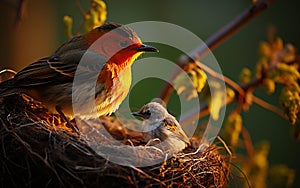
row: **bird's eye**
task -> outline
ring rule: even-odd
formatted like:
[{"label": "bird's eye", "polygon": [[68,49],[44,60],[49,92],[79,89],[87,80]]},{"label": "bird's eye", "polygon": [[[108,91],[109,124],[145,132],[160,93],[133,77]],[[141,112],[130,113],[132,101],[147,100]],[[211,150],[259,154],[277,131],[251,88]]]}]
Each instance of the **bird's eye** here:
[{"label": "bird's eye", "polygon": [[128,42],[126,41],[121,41],[120,44],[121,47],[123,48],[128,46]]},{"label": "bird's eye", "polygon": [[148,110],[147,110],[142,113],[143,115],[146,119],[150,118],[151,114],[152,113]]}]

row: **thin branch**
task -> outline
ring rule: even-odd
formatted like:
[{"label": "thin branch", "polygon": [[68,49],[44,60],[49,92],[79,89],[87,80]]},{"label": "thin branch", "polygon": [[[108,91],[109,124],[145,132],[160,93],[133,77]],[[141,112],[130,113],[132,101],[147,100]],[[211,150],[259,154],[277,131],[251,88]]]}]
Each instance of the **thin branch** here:
[{"label": "thin branch", "polygon": [[82,16],[84,17],[86,13],[85,12],[80,3],[78,0],[74,0],[74,1]]},{"label": "thin branch", "polygon": [[242,134],[244,141],[244,145],[250,159],[251,158],[252,158],[254,153],[254,149],[251,137],[248,131],[245,127],[246,126],[242,126],[241,134]]},{"label": "thin branch", "polygon": [[[232,87],[235,91],[235,97],[233,98],[229,98],[227,97],[226,101],[223,105],[222,107],[226,106],[232,103],[237,99],[238,99],[238,103],[244,97],[246,92],[248,92],[261,85],[262,81],[265,79],[266,73],[267,72],[275,68],[274,64],[273,66],[269,67],[269,69],[265,70],[262,72],[262,76],[259,78],[255,78],[246,84],[237,83],[225,76],[220,75],[209,68],[206,70],[212,71],[211,74],[214,78],[220,79],[224,78],[225,83]],[[180,123],[183,125],[187,124],[187,123],[195,120],[195,119],[203,117],[209,114],[209,104],[205,104],[200,107],[199,111],[198,108],[193,109],[187,113],[183,115],[182,116]],[[286,118],[281,110],[257,97],[253,96],[252,100],[257,104],[280,115],[282,117]]]},{"label": "thin branch", "polygon": [[17,73],[17,72],[11,69],[4,69],[0,71],[0,77],[1,75],[1,74],[8,73],[12,73],[10,74],[16,75]]},{"label": "thin branch", "polygon": [[[249,92],[253,93],[253,90],[261,85],[266,77],[268,72],[276,68],[276,64],[279,62],[280,54],[275,55],[270,61],[272,62],[268,68],[263,69],[261,73],[261,77],[252,79],[251,81],[246,84],[237,83],[224,76],[223,77],[226,84],[232,87],[235,91],[235,98],[228,99],[227,97],[226,101],[222,107],[223,107],[230,104],[236,100],[233,99],[237,99],[237,100],[240,105],[242,100],[244,100],[245,94],[245,93]],[[197,118],[204,116],[209,114],[209,108],[208,104],[206,104],[200,108],[200,112],[199,110],[198,113],[196,109],[192,109],[189,113],[185,114],[184,115],[182,119],[182,123],[185,124],[194,120]],[[286,119],[287,118],[281,110],[274,106],[266,102],[259,98],[252,95],[252,101],[261,106],[277,114]],[[222,75],[217,75],[219,74],[215,72],[212,70],[208,70],[213,72],[210,74],[214,77],[218,79],[221,79]],[[299,57],[299,56],[295,57],[298,61]],[[243,90],[243,92],[240,91]]]},{"label": "thin branch", "polygon": [[[196,108],[191,110],[187,113],[183,115],[182,116],[180,123],[183,125],[187,124],[187,123],[195,120],[195,119],[203,117],[209,114],[209,104],[205,104],[200,107],[200,109]],[[264,108],[269,110],[277,114],[286,119],[287,118],[281,110],[275,106],[266,102],[263,100],[253,95],[252,101],[257,104]],[[258,87],[262,82],[265,77],[263,76],[259,78],[254,78],[253,80],[248,83],[244,85],[233,82],[238,85],[238,87],[245,91],[241,94],[245,95],[243,94],[245,93],[251,89]],[[229,98],[227,97],[226,101],[223,105],[222,107],[226,106],[234,102],[236,98],[237,99],[240,99],[240,93],[242,92],[235,90],[235,98]],[[270,69],[266,70],[264,71],[270,71],[268,70]],[[231,85],[227,83],[227,84],[231,86]]]},{"label": "thin branch", "polygon": [[15,20],[13,25],[15,26],[13,27],[17,27],[24,17],[26,10],[28,2],[28,0],[13,0],[15,1],[9,0],[2,0],[2,3],[4,3],[13,8],[16,9],[16,15]]},{"label": "thin branch", "polygon": [[287,118],[283,111],[275,106],[253,95],[252,97],[252,101],[262,107],[268,110],[273,112],[282,117],[285,119],[287,119]]},{"label": "thin branch", "polygon": [[224,140],[219,136],[217,136],[217,139],[221,142],[223,146],[226,150],[229,155],[230,155],[230,159],[231,159],[233,155],[230,149]]},{"label": "thin branch", "polygon": [[16,27],[18,26],[24,17],[26,10],[28,2],[28,0],[19,0],[18,4],[17,5],[17,11],[15,20],[14,25]]},{"label": "thin branch", "polygon": [[[259,0],[254,4],[250,6],[243,12],[233,20],[226,25],[222,28],[216,33],[206,40],[205,44],[202,45],[198,47],[187,55],[182,55],[177,62],[178,65],[182,68],[188,65],[190,62],[199,61],[209,53],[209,51],[214,49],[225,40],[235,33],[236,32],[243,26],[260,13],[268,7],[272,2],[272,0]],[[162,90],[160,97],[164,102],[167,102],[173,90],[173,89],[170,84],[166,84]],[[169,79],[170,81],[175,79],[179,72],[174,70]]]},{"label": "thin branch", "polygon": [[160,180],[154,177],[153,177],[140,169],[134,166],[130,165],[129,167],[130,167],[134,170],[143,175],[147,178],[148,178],[160,183],[161,185],[166,186],[166,184]]},{"label": "thin branch", "polygon": [[214,78],[221,80],[224,80],[225,83],[231,86],[234,90],[238,92],[240,96],[241,95],[244,96],[245,92],[243,88],[239,84],[232,80],[228,77],[224,75],[218,73],[214,71],[214,70],[207,66],[197,61],[198,62],[196,62],[199,67],[205,72]]},{"label": "thin branch", "polygon": [[242,178],[245,178],[248,188],[252,188],[251,183],[250,185],[250,180],[248,178],[247,174],[237,165],[233,163],[229,163],[238,170],[238,173],[239,171],[242,175]]},{"label": "thin branch", "polygon": [[[190,122],[195,121],[193,120],[198,119],[200,118],[208,115],[209,113],[210,115],[209,106],[206,102],[206,104],[201,105],[200,109],[196,108],[193,109],[186,113],[181,116],[180,121],[180,125],[183,126],[184,126]],[[224,103],[222,107],[226,106],[230,104],[235,101],[235,98],[227,98],[225,103]]]},{"label": "thin branch", "polygon": [[4,81],[14,77],[17,73],[17,72],[11,69],[4,69],[0,71],[0,83]]},{"label": "thin branch", "polygon": [[208,52],[209,54],[209,49],[212,50],[214,49],[220,44],[236,32],[250,21],[260,13],[266,9],[268,8],[268,6],[273,2],[270,0],[258,0],[257,2],[251,5],[244,11],[238,16],[222,28],[219,31],[209,38],[205,42],[207,46],[202,45],[200,46],[190,54],[191,56],[192,57],[198,61],[202,59]]}]

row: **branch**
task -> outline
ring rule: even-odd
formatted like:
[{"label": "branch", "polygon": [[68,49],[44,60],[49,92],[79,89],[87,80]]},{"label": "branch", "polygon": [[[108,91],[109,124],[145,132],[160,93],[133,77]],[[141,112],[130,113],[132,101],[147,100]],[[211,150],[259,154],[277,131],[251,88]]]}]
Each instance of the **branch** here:
[{"label": "branch", "polygon": [[[233,86],[230,84],[234,83],[233,87],[232,87],[235,91],[235,97],[233,98],[227,98],[225,103],[224,103],[222,107],[226,106],[232,103],[237,99],[238,99],[238,101],[245,96],[245,93],[258,87],[262,83],[265,78],[265,76],[263,76],[259,78],[254,78],[253,80],[246,84],[245,85],[236,83],[228,78],[231,82],[226,81],[226,79],[224,79],[226,83],[230,86]],[[209,104],[205,104],[200,107],[200,110],[197,110],[197,108],[193,109],[187,113],[183,115],[181,119],[180,124],[185,125],[185,124],[194,120],[197,118],[200,118],[205,116],[209,114]],[[275,106],[272,105],[253,95],[252,96],[252,101],[261,106],[277,114],[286,119],[286,117],[282,111]],[[266,72],[271,70],[274,68],[273,66],[266,70],[264,71]],[[238,90],[235,89],[237,86]],[[243,92],[239,91],[242,90]],[[262,74],[265,75],[265,73]]]},{"label": "branch", "polygon": [[74,1],[76,5],[79,10],[79,12],[82,14],[80,15],[84,17],[86,13],[82,7],[79,1],[78,0],[74,0]]},{"label": "branch", "polygon": [[[279,61],[279,54],[276,55],[278,56],[274,56],[271,61],[273,62],[268,68],[264,69],[261,73],[261,77],[252,79],[251,81],[246,84],[237,83],[225,76],[223,76],[206,66],[202,64],[201,65],[207,73],[211,75],[213,77],[222,80],[222,76],[223,77],[226,84],[230,86],[234,89],[235,93],[235,97],[233,98],[227,98],[225,103],[224,103],[222,107],[226,106],[230,104],[236,100],[239,102],[244,102],[244,98],[246,93],[249,92],[253,93],[253,90],[261,85],[266,77],[268,72],[276,68],[277,61],[278,63]],[[183,125],[194,120],[198,118],[200,118],[209,114],[209,104],[205,104],[200,107],[200,110],[197,110],[197,108],[193,109],[187,113],[183,115],[182,116],[180,123]],[[272,105],[259,98],[252,95],[252,101],[261,106],[277,114],[286,119],[287,118],[282,111],[275,106]],[[298,55],[296,59],[298,59]]]},{"label": "branch", "polygon": [[14,26],[17,27],[24,17],[28,2],[28,0],[19,0],[17,7],[17,12],[15,20]]},{"label": "branch", "polygon": [[15,10],[16,8],[16,16],[14,22],[14,27],[17,27],[24,17],[26,10],[28,2],[28,0],[13,0],[15,1],[9,0],[2,0],[2,2],[14,8]]},{"label": "branch", "polygon": [[253,95],[252,97],[252,101],[258,105],[266,109],[271,111],[284,118],[284,119],[288,119],[281,109],[280,109],[273,105],[268,103],[265,101]]},{"label": "branch", "polygon": [[252,140],[250,135],[248,131],[245,127],[246,126],[242,126],[241,134],[242,134],[244,141],[244,146],[249,157],[250,158],[252,158],[254,153],[254,149]]},{"label": "branch", "polygon": [[[254,4],[253,4],[247,8],[247,9],[234,19],[222,28],[216,33],[206,40],[205,44],[202,45],[198,47],[187,55],[183,55],[178,59],[177,64],[182,68],[186,67],[190,62],[199,61],[206,56],[209,51],[214,49],[225,40],[235,33],[237,31],[243,26],[260,13],[268,7],[272,2],[272,0],[259,0]],[[166,84],[162,90],[160,97],[164,102],[167,102],[171,93],[172,93],[173,89],[170,84]],[[175,71],[174,70],[169,79],[170,81],[175,79],[179,72]],[[202,68],[202,66],[199,67]]]}]

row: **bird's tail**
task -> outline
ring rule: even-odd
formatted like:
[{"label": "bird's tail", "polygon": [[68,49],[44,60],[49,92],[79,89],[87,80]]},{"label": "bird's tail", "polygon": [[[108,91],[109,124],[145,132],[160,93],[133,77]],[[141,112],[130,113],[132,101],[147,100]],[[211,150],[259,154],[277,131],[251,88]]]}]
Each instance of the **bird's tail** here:
[{"label": "bird's tail", "polygon": [[14,86],[15,85],[14,82],[16,82],[12,79],[10,79],[5,81],[4,81],[0,83],[0,95],[1,99],[3,97],[9,96],[15,94],[19,92],[19,89]]}]

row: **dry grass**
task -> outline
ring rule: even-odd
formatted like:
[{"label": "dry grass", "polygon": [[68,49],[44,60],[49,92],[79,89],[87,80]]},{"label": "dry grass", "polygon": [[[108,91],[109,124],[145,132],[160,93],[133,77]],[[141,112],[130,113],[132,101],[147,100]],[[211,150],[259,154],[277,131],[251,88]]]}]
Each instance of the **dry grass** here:
[{"label": "dry grass", "polygon": [[[25,100],[20,96],[13,96],[2,100],[0,106],[0,137],[1,143],[0,156],[1,160],[0,181],[1,187],[103,187],[211,187],[225,187],[229,171],[229,157],[219,152],[224,150],[224,148],[213,146],[203,149],[199,148],[195,149],[193,147],[197,145],[198,140],[194,138],[192,146],[188,148],[182,153],[176,155],[162,163],[154,166],[141,168],[121,166],[108,161],[95,153],[85,142],[82,135],[73,132],[71,128],[66,127],[65,123],[58,115],[52,114],[46,109],[30,100]],[[143,145],[142,139],[140,134],[128,130],[118,121],[113,117],[100,118],[103,126],[116,138],[125,142],[136,145]]]}]

